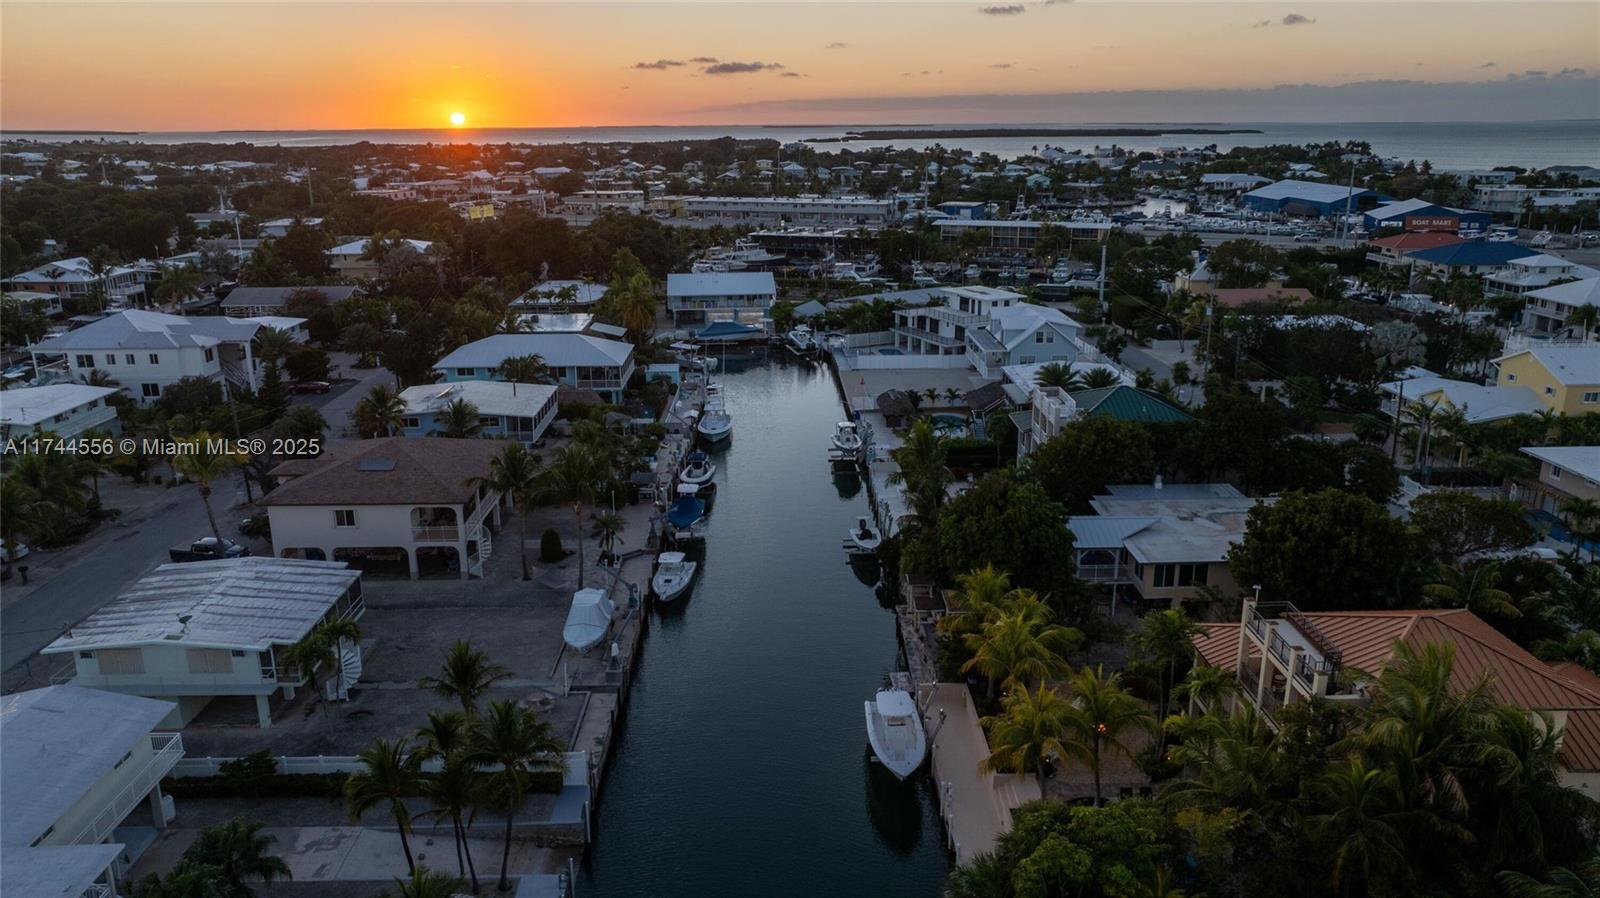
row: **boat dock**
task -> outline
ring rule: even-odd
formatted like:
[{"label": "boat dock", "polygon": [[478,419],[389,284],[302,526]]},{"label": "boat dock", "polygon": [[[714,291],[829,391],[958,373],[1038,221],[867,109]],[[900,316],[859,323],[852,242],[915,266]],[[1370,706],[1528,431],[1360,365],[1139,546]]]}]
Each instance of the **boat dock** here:
[{"label": "boat dock", "polygon": [[985,772],[980,766],[990,752],[966,685],[959,683],[937,683],[923,686],[919,691],[919,702],[930,741],[931,768],[947,842],[958,863],[967,863],[977,855],[994,849],[997,838],[1011,828],[1012,812],[1024,803],[1041,797],[1037,780],[1025,774],[998,774]]}]

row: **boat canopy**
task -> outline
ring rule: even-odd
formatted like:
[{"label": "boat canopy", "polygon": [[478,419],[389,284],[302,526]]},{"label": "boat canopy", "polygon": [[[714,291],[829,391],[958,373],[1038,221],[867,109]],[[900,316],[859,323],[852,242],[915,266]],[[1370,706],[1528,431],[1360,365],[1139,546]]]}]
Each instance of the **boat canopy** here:
[{"label": "boat canopy", "polygon": [[702,518],[705,510],[704,502],[693,496],[683,496],[676,500],[668,512],[668,521],[675,527],[682,528],[690,526]]},{"label": "boat canopy", "polygon": [[878,712],[886,718],[898,718],[915,717],[917,712],[915,704],[910,695],[902,690],[882,690],[877,693],[876,700]]},{"label": "boat canopy", "polygon": [[658,555],[658,561],[662,566],[682,564],[686,560],[686,555],[681,552],[665,552]]}]

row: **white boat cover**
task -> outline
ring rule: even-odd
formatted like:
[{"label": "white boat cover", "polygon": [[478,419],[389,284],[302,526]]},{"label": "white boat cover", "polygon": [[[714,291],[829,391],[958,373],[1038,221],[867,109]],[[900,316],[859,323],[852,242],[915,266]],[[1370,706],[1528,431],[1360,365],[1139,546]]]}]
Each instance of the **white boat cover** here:
[{"label": "white boat cover", "polygon": [[876,702],[879,713],[887,718],[896,717],[913,717],[917,714],[915,704],[910,695],[904,691],[896,690],[882,690],[877,693]]},{"label": "white boat cover", "polygon": [[664,552],[659,555],[657,560],[659,564],[664,565],[680,564],[684,561],[686,557],[685,553],[679,552]]},{"label": "white boat cover", "polygon": [[609,628],[614,608],[605,591],[597,588],[588,588],[575,592],[563,632],[566,643],[582,653],[601,641]]}]

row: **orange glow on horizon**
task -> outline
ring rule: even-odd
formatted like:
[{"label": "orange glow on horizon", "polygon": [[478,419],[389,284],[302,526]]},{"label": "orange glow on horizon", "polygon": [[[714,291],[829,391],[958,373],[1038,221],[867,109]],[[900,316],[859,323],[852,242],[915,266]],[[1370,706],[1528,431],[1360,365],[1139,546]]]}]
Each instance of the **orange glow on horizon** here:
[{"label": "orange glow on horizon", "polygon": [[464,126],[466,122],[466,117],[463,112],[456,111],[449,114],[449,120],[451,125],[458,128]]}]

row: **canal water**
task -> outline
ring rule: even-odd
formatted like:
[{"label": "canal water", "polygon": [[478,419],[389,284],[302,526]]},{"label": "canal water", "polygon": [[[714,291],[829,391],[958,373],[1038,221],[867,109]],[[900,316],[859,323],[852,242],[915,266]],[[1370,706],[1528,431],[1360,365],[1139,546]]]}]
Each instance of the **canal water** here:
[{"label": "canal water", "polygon": [[720,377],[735,426],[730,444],[713,452],[718,483],[699,575],[689,594],[654,611],[627,709],[625,725],[598,804],[596,834],[577,887],[580,898],[937,895],[948,865],[928,773],[902,784],[868,760],[863,705],[896,666],[898,649],[893,616],[845,560],[840,543],[857,515],[869,513],[868,493],[854,477],[834,478],[827,460],[828,441],[842,408],[826,368],[775,360],[730,369]]}]

